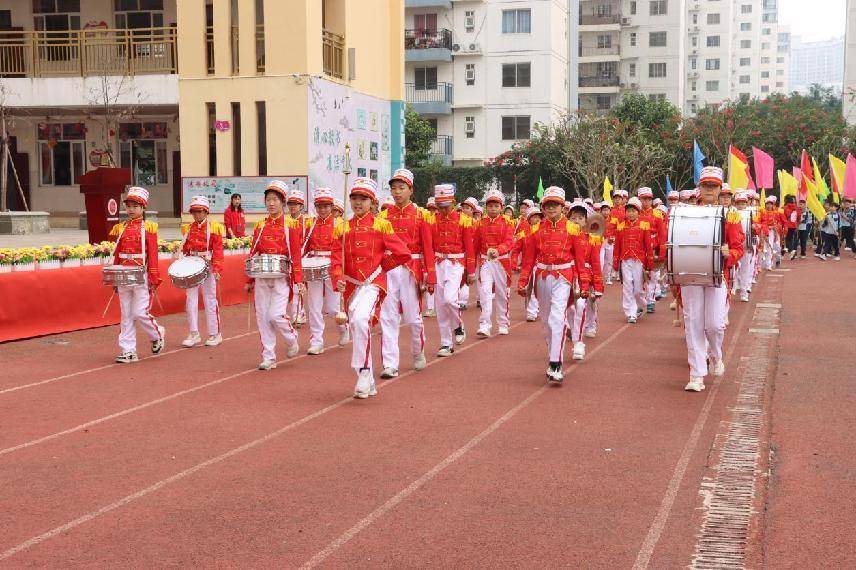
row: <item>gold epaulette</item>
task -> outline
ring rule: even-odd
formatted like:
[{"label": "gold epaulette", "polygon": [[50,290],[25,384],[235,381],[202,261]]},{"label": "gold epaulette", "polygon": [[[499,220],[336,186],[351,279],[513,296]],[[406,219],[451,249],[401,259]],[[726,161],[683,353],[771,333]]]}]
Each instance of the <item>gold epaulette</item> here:
[{"label": "gold epaulette", "polygon": [[589,243],[592,245],[601,245],[603,242],[603,237],[597,235],[589,234]]},{"label": "gold epaulette", "polygon": [[124,223],[116,223],[112,228],[109,234],[111,236],[116,236],[120,235],[124,228]]},{"label": "gold epaulette", "polygon": [[185,223],[181,225],[180,230],[181,235],[187,235],[189,231],[191,223]]},{"label": "gold epaulette", "polygon": [[225,226],[218,222],[211,222],[210,233],[214,235],[224,236],[226,232],[225,231]]},{"label": "gold epaulette", "polygon": [[418,206],[418,211],[421,216],[427,223],[432,224],[436,223],[436,218],[432,212],[424,208]]},{"label": "gold epaulette", "polygon": [[782,207],[778,208],[778,213],[783,214],[784,212],[784,208],[780,208]]},{"label": "gold epaulette", "polygon": [[377,217],[384,219],[388,219],[388,209],[387,209],[380,211]]},{"label": "gold epaulette", "polygon": [[577,224],[568,220],[566,226],[567,232],[571,235],[575,236],[581,234],[581,227]]},{"label": "gold epaulette", "polygon": [[286,216],[284,219],[284,227],[290,229],[295,229],[300,228],[300,223],[297,219]]},{"label": "gold epaulette", "polygon": [[514,219],[510,216],[506,214],[504,214],[501,216],[505,219],[508,224],[512,225],[516,224],[515,223]]},{"label": "gold epaulette", "polygon": [[375,217],[373,224],[373,230],[386,234],[394,234],[394,229],[391,223],[387,220],[379,217]]},{"label": "gold epaulette", "polygon": [[613,216],[609,218],[609,223],[616,225],[619,224],[619,220],[618,220],[617,216]]},{"label": "gold epaulette", "polygon": [[742,222],[741,216],[738,211],[729,211],[726,216],[726,222],[734,224],[741,224]]},{"label": "gold epaulette", "polygon": [[525,239],[526,235],[526,230],[522,230],[516,234],[515,237],[516,240],[520,240]]},{"label": "gold epaulette", "polygon": [[650,231],[651,227],[649,222],[645,220],[641,221],[640,220],[639,228],[643,230]]},{"label": "gold epaulette", "polygon": [[145,229],[146,232],[151,233],[157,233],[158,229],[158,224],[154,222],[149,221],[145,221],[144,225]]},{"label": "gold epaulette", "polygon": [[625,222],[621,221],[623,222],[618,222],[616,226],[617,231],[622,231],[624,230],[626,226]]},{"label": "gold epaulette", "polygon": [[459,223],[461,227],[467,228],[471,228],[473,225],[473,219],[469,216],[465,214],[461,214],[460,217]]},{"label": "gold epaulette", "polygon": [[664,217],[663,213],[659,210],[655,209],[654,211],[653,209],[653,215],[658,218],[660,219],[664,219]]},{"label": "gold epaulette", "polygon": [[530,225],[530,235],[531,235],[535,234],[538,230],[540,226],[540,222],[533,225]]},{"label": "gold epaulette", "polygon": [[263,229],[265,225],[265,221],[264,219],[257,221],[254,229],[255,230],[259,230],[259,231]]}]

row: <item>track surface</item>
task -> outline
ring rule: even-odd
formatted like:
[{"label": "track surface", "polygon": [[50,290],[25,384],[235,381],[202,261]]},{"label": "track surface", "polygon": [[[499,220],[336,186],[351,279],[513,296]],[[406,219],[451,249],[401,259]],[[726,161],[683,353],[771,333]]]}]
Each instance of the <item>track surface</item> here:
[{"label": "track surface", "polygon": [[[380,395],[364,402],[350,399],[355,378],[348,366],[351,347],[337,348],[331,334],[325,354],[282,362],[274,372],[256,372],[260,349],[256,333],[246,333],[246,306],[224,309],[225,344],[215,349],[178,349],[186,330],[182,316],[167,317],[167,353],[132,365],[114,366],[116,326],[0,345],[0,566],[101,567],[206,566],[241,567],[598,567],[685,567],[692,558],[701,521],[699,492],[717,434],[737,396],[737,364],[743,354],[756,301],[785,305],[771,427],[775,455],[768,516],[759,518],[756,545],[772,567],[852,566],[853,541],[843,522],[854,512],[853,455],[845,442],[853,427],[854,393],[850,359],[836,360],[854,324],[854,312],[836,304],[852,282],[854,267],[796,261],[790,271],[760,278],[752,303],[734,303],[726,343],[728,372],[700,394],[686,394],[687,366],[682,334],[665,300],[637,325],[624,324],[615,285],[603,300],[598,338],[590,340],[584,364],[571,363],[563,387],[545,387],[545,352],[540,323],[523,323],[519,298],[514,300],[512,334],[475,340],[477,309],[463,313],[471,336],[452,358],[435,360],[436,322],[427,319],[429,368],[415,374],[405,356],[400,379],[379,383]],[[816,287],[811,307],[804,301],[808,285]],[[819,534],[801,532],[809,518]]]}]

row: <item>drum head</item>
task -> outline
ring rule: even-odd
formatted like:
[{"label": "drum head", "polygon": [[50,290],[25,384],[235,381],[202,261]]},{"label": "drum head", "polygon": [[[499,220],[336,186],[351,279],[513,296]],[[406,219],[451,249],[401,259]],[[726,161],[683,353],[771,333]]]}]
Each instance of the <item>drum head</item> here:
[{"label": "drum head", "polygon": [[304,269],[311,268],[316,268],[325,267],[330,265],[330,259],[323,257],[308,257],[302,259],[302,266]]},{"label": "drum head", "polygon": [[118,265],[107,265],[109,266],[103,266],[102,271],[107,272],[117,272],[124,271],[126,266]]},{"label": "drum head", "polygon": [[169,267],[168,272],[170,276],[181,277],[185,277],[199,273],[205,269],[206,263],[202,258],[193,256],[187,256],[174,261]]}]

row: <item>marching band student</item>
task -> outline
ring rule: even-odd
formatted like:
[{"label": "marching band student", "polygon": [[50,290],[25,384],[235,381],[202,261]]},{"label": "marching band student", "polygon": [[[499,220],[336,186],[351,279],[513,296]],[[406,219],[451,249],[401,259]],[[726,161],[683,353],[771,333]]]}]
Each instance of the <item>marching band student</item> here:
[{"label": "marching band student", "polygon": [[766,198],[765,209],[761,212],[762,240],[763,244],[762,249],[762,265],[765,270],[772,270],[774,264],[777,260],[778,250],[780,246],[778,226],[779,228],[780,218],[779,213],[776,207],[776,196],[769,196]]},{"label": "marching band student", "polygon": [[806,248],[814,226],[815,221],[814,216],[810,209],[806,207],[806,203],[804,199],[799,201],[799,206],[802,212],[798,226],[798,242],[799,240],[800,258],[802,259],[806,258]]},{"label": "marching band student", "polygon": [[821,225],[821,233],[823,245],[822,253],[819,257],[824,260],[831,256],[834,261],[840,261],[840,252],[839,248],[840,234],[840,221],[841,217],[838,211],[838,204],[828,200],[825,205],[827,214]]},{"label": "marching band student", "polygon": [[390,207],[395,204],[393,197],[390,195],[385,198],[382,203],[380,207],[380,212],[382,212],[386,210]]},{"label": "marching band student", "polygon": [[427,210],[419,208],[411,201],[414,177],[409,169],[397,169],[389,182],[394,203],[381,213],[380,217],[389,221],[394,231],[406,244],[410,253],[409,261],[387,272],[387,293],[380,310],[380,321],[382,332],[382,349],[383,369],[380,378],[396,378],[399,374],[399,327],[402,320],[410,330],[411,335],[410,352],[412,356],[415,370],[423,370],[427,364],[424,350],[425,340],[424,325],[421,313],[421,290],[433,293],[436,283],[435,263],[431,227],[433,217]]},{"label": "marching band student", "polygon": [[[615,233],[615,227],[608,223],[605,224],[604,238],[601,249],[601,264],[603,276],[606,285],[611,285],[613,281],[613,264]],[[612,207],[604,201],[601,206],[600,213],[607,222],[611,219]]]},{"label": "marching band student", "polygon": [[210,263],[210,272],[207,278],[198,286],[186,289],[186,309],[189,327],[189,336],[182,342],[182,346],[189,348],[201,343],[198,324],[198,307],[200,288],[202,294],[206,315],[208,337],[204,346],[216,346],[222,343],[217,290],[223,269],[223,237],[225,230],[223,225],[207,220],[210,210],[208,197],[199,195],[191,199],[189,210],[194,219],[192,223],[184,224],[181,229],[184,236],[181,248],[181,255],[201,257]]},{"label": "marching band student", "polygon": [[[286,205],[289,218],[297,223],[300,230],[301,240],[301,253],[305,247],[309,232],[311,218],[304,213],[305,201],[303,193],[297,188],[290,188],[287,194],[286,201]],[[289,309],[293,324],[295,328],[299,328],[306,323],[306,315],[304,299],[304,292],[292,296]]]},{"label": "marching band student", "polygon": [[334,217],[338,219],[344,218],[345,211],[344,204],[342,200],[338,198],[334,198],[333,201],[332,212]]},{"label": "marching band student", "polygon": [[801,210],[796,204],[796,196],[790,195],[784,198],[784,206],[782,219],[783,227],[786,233],[785,242],[785,248],[790,254],[789,259],[792,260],[797,256],[798,232],[797,228],[801,218]]},{"label": "marching band student", "polygon": [[344,257],[341,247],[333,250],[331,272],[339,292],[343,294],[353,341],[351,365],[358,376],[353,397],[363,399],[377,394],[373,372],[371,348],[371,327],[377,322],[378,312],[387,290],[387,272],[412,260],[410,249],[396,234],[389,221],[374,215],[370,207],[377,199],[377,185],[371,178],[357,178],[351,187],[349,196],[353,217],[334,229],[334,239],[339,240],[344,237]]},{"label": "marching band student", "polygon": [[591,234],[586,231],[588,216],[592,214],[592,209],[584,202],[574,201],[571,207],[571,221],[583,228],[582,232],[583,240],[587,246],[585,256],[586,262],[585,267],[591,278],[590,284],[591,288],[587,298],[578,298],[569,308],[570,333],[573,344],[573,360],[583,360],[585,356],[585,344],[583,337],[595,338],[597,330],[597,300],[603,295],[604,287],[601,264],[601,247],[604,239],[600,236]]},{"label": "marching band student", "polygon": [[[722,283],[719,287],[681,286],[681,295],[685,325],[685,332],[690,370],[690,380],[684,390],[699,392],[704,390],[704,377],[709,373],[714,376],[722,376],[725,371],[722,346],[725,333],[728,308],[728,290],[729,274],[743,256],[745,238],[739,213],[732,211],[726,213],[725,228],[721,250],[724,274]],[[718,194],[722,188],[723,174],[721,168],[710,166],[702,168],[699,185],[701,206],[715,206],[718,202]]]},{"label": "marching band student", "polygon": [[585,256],[587,249],[580,226],[566,219],[563,214],[565,191],[561,187],[551,186],[544,191],[541,206],[547,218],[537,226],[532,226],[526,240],[524,259],[518,282],[518,293],[525,297],[530,277],[534,271],[534,291],[539,299],[539,306],[545,313],[541,316],[548,349],[548,381],[560,383],[565,376],[562,369],[564,344],[566,337],[567,318],[566,309],[572,301],[572,285],[578,276],[582,298],[588,295],[590,277],[585,267]]},{"label": "marching band student", "polygon": [[116,288],[119,296],[121,317],[118,341],[121,352],[114,360],[118,363],[129,363],[139,360],[136,351],[136,334],[135,323],[139,324],[151,341],[151,350],[155,355],[161,352],[165,343],[165,328],[157,323],[150,313],[153,293],[161,283],[158,266],[158,249],[157,224],[144,219],[145,208],[149,198],[149,191],[140,187],[130,187],[124,203],[128,218],[127,222],[115,224],[109,235],[116,238],[116,245],[114,251],[114,265],[145,267],[146,279],[143,285],[121,285]]},{"label": "marching band student", "polygon": [[[752,281],[754,269],[754,254],[750,251],[746,251],[743,256],[738,262],[734,276],[733,289],[735,293],[739,291],[741,302],[748,302],[752,289]],[[749,198],[747,193],[745,191],[736,193],[735,198],[736,210],[741,211],[748,209],[748,202]],[[760,223],[760,217],[755,211],[753,214],[753,226],[757,228]]]},{"label": "marching band student", "polygon": [[[473,225],[473,232],[478,224],[478,216],[479,204],[477,199],[473,197],[468,197],[460,206],[461,213],[471,218]],[[458,302],[461,310],[467,310],[470,297],[470,285],[464,280],[459,288]],[[476,273],[476,283],[478,278]]]},{"label": "marching band student", "polygon": [[441,184],[434,187],[434,199],[439,210],[432,225],[432,241],[435,253],[437,282],[435,302],[441,346],[437,354],[440,358],[450,356],[454,353],[453,336],[454,332],[454,344],[460,345],[465,341],[466,335],[463,324],[458,296],[461,283],[465,280],[469,284],[475,283],[475,256],[473,240],[473,220],[465,214],[454,211],[455,202],[454,197],[455,187],[450,184]]},{"label": "marching band student", "polygon": [[653,262],[653,247],[649,222],[640,219],[639,215],[642,209],[641,201],[636,197],[628,199],[625,209],[625,220],[619,223],[616,232],[616,239],[613,263],[613,269],[619,273],[619,278],[622,283],[622,304],[628,323],[636,323],[639,317],[644,313],[645,297],[644,289],[645,273],[651,269]]},{"label": "marching band student", "polygon": [[653,252],[653,263],[648,273],[645,285],[646,313],[655,313],[656,301],[662,297],[659,290],[659,264],[665,259],[666,251],[666,225],[662,211],[653,208],[653,190],[647,186],[637,189],[637,195],[642,205],[642,209],[639,216],[641,220],[647,222],[650,229]]},{"label": "marching band student", "polygon": [[842,207],[840,213],[840,219],[841,235],[842,239],[845,243],[845,247],[850,250],[853,257],[856,257],[856,243],[854,243],[854,227],[856,224],[856,206],[853,205],[852,199],[845,196],[842,200]]},{"label": "marching band student", "polygon": [[[436,318],[435,301],[434,293],[426,290],[424,293],[424,310],[422,316],[428,318]],[[432,221],[438,210],[434,197],[432,196],[427,199],[425,209],[432,217]]]},{"label": "marching band student", "polygon": [[[516,267],[518,272],[522,265],[522,257],[525,252],[525,246],[527,237],[530,233],[531,227],[540,224],[543,219],[543,212],[536,206],[527,209],[525,224],[520,231],[515,234],[515,242],[513,256],[514,259],[521,259],[520,264]],[[534,288],[530,288],[530,295],[526,304],[526,318],[527,322],[533,322],[538,319],[539,311],[538,299],[534,292]]]},{"label": "marching band student", "polygon": [[479,257],[478,268],[478,288],[481,310],[477,337],[488,338],[491,333],[493,309],[496,305],[498,332],[502,336],[509,334],[509,289],[511,282],[511,265],[510,254],[514,246],[514,222],[501,214],[505,199],[504,195],[501,191],[491,190],[486,193],[485,204],[487,215],[475,226],[474,246]]},{"label": "marching band student", "polygon": [[241,205],[242,198],[240,193],[231,195],[229,207],[224,211],[224,224],[226,232],[226,237],[233,238],[244,237],[246,234],[246,225],[244,211]]},{"label": "marching band student", "polygon": [[[307,240],[304,247],[306,258],[331,258],[333,250],[342,245],[333,238],[334,228],[340,226],[345,222],[333,215],[334,196],[331,189],[324,187],[317,187],[313,196],[316,217],[308,220],[310,226]],[[340,293],[334,290],[332,279],[328,279],[306,281],[306,306],[310,331],[311,335],[307,355],[317,355],[324,352],[324,344],[325,316],[335,316],[340,309]],[[345,324],[338,324],[338,345],[343,346],[350,341],[348,329]]]},{"label": "marching band student", "polygon": [[287,184],[278,180],[273,180],[268,185],[264,195],[265,203],[269,216],[257,223],[254,230],[250,257],[260,254],[273,254],[287,256],[290,260],[290,273],[288,277],[248,279],[247,292],[255,290],[255,306],[257,322],[262,345],[262,361],[259,365],[259,370],[269,370],[277,367],[275,351],[277,330],[284,337],[287,347],[287,356],[292,359],[299,351],[297,336],[287,311],[291,297],[304,292],[301,251],[302,243],[302,228],[297,220],[284,214],[284,207],[288,190]]},{"label": "marching band student", "polygon": [[674,190],[670,190],[667,195],[667,207],[677,206],[680,202],[680,192]]}]

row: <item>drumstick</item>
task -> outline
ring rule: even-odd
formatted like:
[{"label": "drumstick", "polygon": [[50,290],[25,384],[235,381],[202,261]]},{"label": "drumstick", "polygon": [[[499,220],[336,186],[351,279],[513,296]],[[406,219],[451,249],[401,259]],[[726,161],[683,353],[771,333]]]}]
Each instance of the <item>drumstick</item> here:
[{"label": "drumstick", "polygon": [[156,300],[163,316],[166,314],[156,289],[153,289],[152,292]]},{"label": "drumstick", "polygon": [[105,318],[116,292],[115,287],[112,291],[101,317],[102,319]]},{"label": "drumstick", "polygon": [[252,307],[253,303],[252,302],[253,299],[252,294],[252,290],[247,291],[248,295],[248,300],[247,304],[248,308],[247,311],[247,331],[250,332],[251,330],[251,321]]}]

